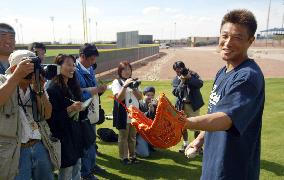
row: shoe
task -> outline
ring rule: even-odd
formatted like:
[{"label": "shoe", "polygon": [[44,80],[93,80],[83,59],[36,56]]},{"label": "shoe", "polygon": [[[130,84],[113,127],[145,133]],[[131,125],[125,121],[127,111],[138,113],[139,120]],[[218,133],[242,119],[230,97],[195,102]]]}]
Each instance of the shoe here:
[{"label": "shoe", "polygon": [[132,158],[130,159],[131,163],[135,164],[139,164],[141,161],[136,158]]},{"label": "shoe", "polygon": [[92,170],[92,171],[94,174],[105,173],[107,172],[106,169],[101,167],[96,164]]},{"label": "shoe", "polygon": [[90,174],[86,176],[82,176],[81,179],[84,180],[98,180],[98,179],[95,175],[91,174]]},{"label": "shoe", "polygon": [[130,165],[131,163],[131,162],[128,158],[124,158],[126,159],[121,160],[121,163],[124,165]]},{"label": "shoe", "polygon": [[179,153],[184,153],[187,146],[188,145],[182,145],[181,149],[179,149]]},{"label": "shoe", "polygon": [[96,150],[96,155],[99,156],[103,156],[103,154],[101,152],[97,151]]},{"label": "shoe", "polygon": [[97,156],[103,156],[103,152],[102,154],[101,152],[97,150],[96,153]]},{"label": "shoe", "polygon": [[156,150],[153,146],[149,145],[149,150],[152,152],[156,152]]}]

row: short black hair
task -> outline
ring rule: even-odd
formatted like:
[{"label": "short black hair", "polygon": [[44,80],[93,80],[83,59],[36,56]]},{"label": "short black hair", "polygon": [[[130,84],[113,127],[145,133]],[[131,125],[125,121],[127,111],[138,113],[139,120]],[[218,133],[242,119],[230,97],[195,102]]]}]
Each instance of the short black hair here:
[{"label": "short black hair", "polygon": [[155,88],[152,86],[149,86],[145,87],[143,91],[143,95],[144,95],[149,92],[153,92],[155,95]]},{"label": "short black hair", "polygon": [[99,56],[99,53],[96,46],[94,45],[96,44],[85,43],[84,45],[80,47],[79,54],[82,55],[82,54],[86,56],[87,58],[93,56],[93,55],[98,56]]},{"label": "short black hair", "polygon": [[46,53],[46,47],[43,43],[37,42],[32,42],[34,43],[30,44],[29,49],[30,51],[34,52],[34,48],[43,49]]},{"label": "short black hair", "polygon": [[12,26],[9,25],[5,23],[0,23],[0,33],[4,32],[5,33],[10,33],[15,34],[15,32]]},{"label": "short black hair", "polygon": [[185,64],[181,61],[176,61],[173,65],[173,70],[176,70],[177,68],[181,69],[179,68],[185,68]]},{"label": "short black hair", "polygon": [[221,23],[221,29],[225,23],[229,23],[238,24],[246,27],[248,32],[249,38],[254,37],[255,31],[256,33],[257,26],[257,22],[254,15],[251,11],[244,9],[235,9],[237,10],[233,10],[224,15],[224,16]]}]

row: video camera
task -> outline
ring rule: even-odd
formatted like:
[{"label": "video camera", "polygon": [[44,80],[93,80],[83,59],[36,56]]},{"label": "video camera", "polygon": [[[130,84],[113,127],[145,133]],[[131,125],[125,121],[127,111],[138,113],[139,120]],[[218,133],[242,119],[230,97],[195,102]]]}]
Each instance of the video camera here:
[{"label": "video camera", "polygon": [[139,78],[135,78],[134,77],[133,82],[131,82],[128,86],[129,88],[134,89],[138,88],[141,83],[142,82],[137,79]]},{"label": "video camera", "polygon": [[59,66],[55,64],[41,64],[41,59],[37,56],[36,57],[32,57],[28,58],[31,59],[31,63],[35,64],[34,65],[34,72],[26,76],[25,79],[31,79],[33,74],[35,74],[37,80],[37,76],[40,77],[38,76],[42,75],[42,77],[48,80],[50,80],[57,75],[60,74],[60,66]]},{"label": "video camera", "polygon": [[182,74],[180,75],[187,76],[189,72],[189,69],[187,68],[182,68],[180,72]]}]

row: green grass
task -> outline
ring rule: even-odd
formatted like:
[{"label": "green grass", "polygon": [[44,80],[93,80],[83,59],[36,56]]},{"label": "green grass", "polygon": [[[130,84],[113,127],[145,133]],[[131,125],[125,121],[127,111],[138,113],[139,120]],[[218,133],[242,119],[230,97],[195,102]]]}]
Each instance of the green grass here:
[{"label": "green grass", "polygon": [[[201,174],[201,157],[191,160],[186,159],[183,155],[177,152],[181,145],[181,144],[166,150],[158,150],[150,155],[152,156],[143,160],[141,164],[126,166],[121,165],[118,158],[118,148],[116,143],[105,143],[99,140],[98,139],[99,150],[105,155],[98,157],[97,163],[107,169],[108,174],[104,175],[98,175],[99,178],[104,179],[190,179],[192,180],[199,179]],[[263,118],[261,164],[261,172],[260,179],[284,179],[284,130],[284,83],[284,79],[266,79],[266,103]],[[173,102],[174,98],[171,93],[171,81],[156,81],[154,82],[142,82],[142,88],[148,85],[152,85],[156,88],[157,94],[164,92],[169,99]],[[212,85],[212,81],[205,81],[203,88],[201,89],[206,105],[202,107],[201,114],[205,114],[207,110],[207,106],[209,95]],[[112,113],[113,100],[107,96],[112,94],[108,90],[102,97],[102,105],[108,115]],[[107,119],[104,124],[97,126],[97,128],[104,127],[112,128],[112,121]],[[191,141],[193,138],[193,133],[189,132]]]},{"label": "green grass", "polygon": [[62,54],[77,54],[79,53],[79,49],[48,49],[46,53],[47,58],[48,57],[51,56],[56,56],[61,53]]},{"label": "green grass", "polygon": [[[62,54],[77,54],[79,53],[79,49],[47,49],[46,56],[48,57],[52,56],[56,56],[61,53]],[[99,49],[99,52],[117,51],[121,50],[132,49],[138,48],[138,47],[135,47],[131,48],[124,48],[108,49]],[[144,45],[139,45],[139,49],[140,48],[149,47],[154,47],[159,45],[156,44],[142,44]]]}]

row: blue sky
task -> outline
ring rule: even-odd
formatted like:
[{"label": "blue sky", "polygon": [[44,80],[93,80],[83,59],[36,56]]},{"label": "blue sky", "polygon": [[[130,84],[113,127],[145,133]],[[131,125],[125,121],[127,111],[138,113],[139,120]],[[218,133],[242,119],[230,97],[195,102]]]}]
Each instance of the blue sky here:
[{"label": "blue sky", "polygon": [[[86,0],[87,4],[87,15],[91,20],[91,24],[89,28],[91,40],[116,40],[116,32],[135,30],[139,30],[139,34],[153,34],[155,39],[160,38],[166,39],[175,38],[185,38],[191,36],[218,36],[222,17],[227,11],[238,8],[245,8],[251,10],[256,16],[258,23],[258,31],[262,30],[266,28],[266,23],[269,0],[170,0],[142,0],[138,1],[132,0]],[[50,41],[53,39],[52,32],[52,25],[50,17],[54,15],[55,35],[56,41],[67,42],[70,38],[70,32],[72,41],[80,43],[83,39],[82,13],[81,0],[47,0],[43,1],[37,0],[2,0],[0,12],[0,22],[5,22],[11,24],[16,30],[18,35],[16,40],[21,42],[23,37],[24,42],[27,43],[34,41]],[[281,27],[284,8],[284,0],[272,0],[271,7],[270,22],[269,27]],[[22,26],[22,34],[21,32],[20,23]],[[14,20],[18,18],[18,23]],[[175,22],[176,24],[176,34],[175,31]],[[95,23],[95,22],[97,22],[97,29]]]}]

